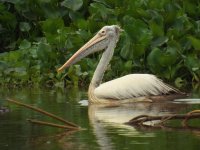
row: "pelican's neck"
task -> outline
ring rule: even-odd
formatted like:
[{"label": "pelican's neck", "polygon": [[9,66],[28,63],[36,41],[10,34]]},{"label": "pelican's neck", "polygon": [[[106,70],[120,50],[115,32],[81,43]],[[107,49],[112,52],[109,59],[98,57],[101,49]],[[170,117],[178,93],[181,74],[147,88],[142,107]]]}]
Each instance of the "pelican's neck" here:
[{"label": "pelican's neck", "polygon": [[100,85],[104,75],[105,70],[106,70],[109,63],[113,55],[115,46],[116,46],[116,41],[112,41],[108,46],[107,48],[102,55],[102,56],[98,65],[94,73],[93,77],[91,81],[90,86],[91,87],[94,89]]}]

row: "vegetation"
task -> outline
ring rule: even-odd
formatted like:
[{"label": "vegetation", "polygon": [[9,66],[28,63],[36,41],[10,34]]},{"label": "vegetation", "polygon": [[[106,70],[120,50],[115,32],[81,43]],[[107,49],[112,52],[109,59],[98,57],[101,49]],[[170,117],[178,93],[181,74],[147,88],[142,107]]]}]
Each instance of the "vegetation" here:
[{"label": "vegetation", "polygon": [[200,63],[199,59],[200,55],[200,1],[198,0],[104,0],[95,0],[91,1],[87,0],[4,0],[0,2],[0,42],[1,46],[0,55],[0,85],[38,85],[42,84],[59,86],[63,86],[63,83],[72,83],[76,85],[80,83],[84,84],[89,82],[100,56],[95,54],[88,58],[83,60],[76,65],[69,68],[62,74],[57,74],[56,69],[60,66],[80,47],[88,40],[104,25],[118,24],[125,30],[122,34],[119,42],[115,51],[114,57],[109,68],[105,76],[105,80],[130,73],[139,72],[145,72],[155,74],[161,78],[175,83],[176,86],[181,87],[187,83],[196,82],[200,82]]}]

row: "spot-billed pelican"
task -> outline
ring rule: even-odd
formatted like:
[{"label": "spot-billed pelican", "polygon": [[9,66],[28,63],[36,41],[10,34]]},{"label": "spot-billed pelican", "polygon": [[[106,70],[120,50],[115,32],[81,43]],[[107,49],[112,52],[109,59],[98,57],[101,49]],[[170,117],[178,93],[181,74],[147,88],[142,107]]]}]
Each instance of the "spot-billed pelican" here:
[{"label": "spot-billed pelican", "polygon": [[104,50],[100,61],[94,73],[92,80],[90,84],[88,93],[89,97],[89,103],[126,103],[147,100],[151,100],[151,96],[155,98],[157,96],[161,97],[161,95],[167,95],[171,93],[180,93],[178,90],[166,84],[159,79],[155,76],[150,74],[132,74],[121,77],[101,84],[104,73],[112,57],[117,43],[119,39],[120,33],[123,30],[119,26],[115,25],[105,26],[89,41],[82,47],[62,66],[58,69],[58,73],[59,72],[73,64],[77,62],[81,59],[92,53],[102,50]]}]

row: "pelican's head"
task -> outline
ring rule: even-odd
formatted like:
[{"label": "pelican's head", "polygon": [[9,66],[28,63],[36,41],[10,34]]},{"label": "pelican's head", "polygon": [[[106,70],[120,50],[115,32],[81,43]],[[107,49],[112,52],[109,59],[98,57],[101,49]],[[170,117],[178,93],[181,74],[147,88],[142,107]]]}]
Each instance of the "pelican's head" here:
[{"label": "pelican's head", "polygon": [[102,50],[106,49],[111,43],[114,44],[116,44],[119,38],[119,35],[121,31],[124,31],[117,25],[113,25],[109,26],[105,26],[90,40],[75,53],[64,65],[60,67],[57,71],[60,72],[66,68],[80,60],[85,57],[92,53]]}]

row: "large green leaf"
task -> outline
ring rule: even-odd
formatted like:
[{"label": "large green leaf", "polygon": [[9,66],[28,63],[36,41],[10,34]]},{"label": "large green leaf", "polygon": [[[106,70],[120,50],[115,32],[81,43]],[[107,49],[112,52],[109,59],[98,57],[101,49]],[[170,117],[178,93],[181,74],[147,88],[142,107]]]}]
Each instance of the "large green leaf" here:
[{"label": "large green leaf", "polygon": [[57,30],[62,28],[64,27],[64,23],[63,19],[59,18],[55,18],[57,19],[48,19],[44,21],[41,22],[42,28],[44,33],[47,34],[57,34]]},{"label": "large green leaf", "polygon": [[19,48],[22,49],[27,49],[31,47],[31,43],[25,39],[26,40],[23,40],[20,44]]},{"label": "large green leaf", "polygon": [[133,41],[138,44],[139,43],[145,46],[147,46],[150,42],[152,38],[152,33],[148,28],[147,24],[141,20],[139,19],[134,19],[133,17],[129,16],[125,16],[123,19],[124,24],[124,28],[126,32],[132,40]]},{"label": "large green leaf", "polygon": [[163,51],[158,48],[154,48],[148,56],[147,61],[148,59],[148,65],[151,67],[152,71],[156,72],[160,72],[158,71],[164,69],[163,67],[167,67],[166,68],[173,65],[177,60],[177,52],[176,48],[170,47],[168,47],[167,50]]},{"label": "large green leaf", "polygon": [[110,19],[107,17],[114,14],[114,11],[112,9],[108,8],[104,5],[100,3],[92,3],[89,8],[89,9],[91,13],[92,15],[93,13],[94,19],[98,19],[100,17],[104,20]]},{"label": "large green leaf", "polygon": [[154,48],[148,56],[147,61],[148,59],[148,65],[152,67],[153,69],[153,70],[157,68],[158,70],[160,66],[159,61],[160,57],[162,57],[162,53],[160,49],[156,48]]},{"label": "large green leaf", "polygon": [[61,2],[61,5],[70,9],[74,11],[76,11],[80,9],[83,4],[83,0],[65,0]]},{"label": "large green leaf", "polygon": [[[41,63],[45,64],[44,63],[49,61],[52,61],[48,59],[52,56],[51,50],[51,46],[49,44],[45,43],[41,43],[43,42],[39,43],[37,51],[37,54],[39,58],[40,59],[44,62]],[[48,62],[50,63],[52,62]]]},{"label": "large green leaf", "polygon": [[133,48],[131,48],[131,43],[130,38],[126,33],[123,39],[122,45],[123,45],[120,51],[120,56],[125,59],[128,59],[132,57],[132,53],[131,55]]},{"label": "large green leaf", "polygon": [[163,51],[161,57],[159,57],[159,62],[161,66],[165,66],[165,67],[173,65],[176,61],[177,59],[177,50],[176,49],[172,47],[168,47],[166,51],[164,53]]}]

